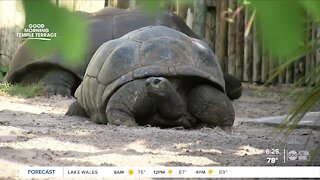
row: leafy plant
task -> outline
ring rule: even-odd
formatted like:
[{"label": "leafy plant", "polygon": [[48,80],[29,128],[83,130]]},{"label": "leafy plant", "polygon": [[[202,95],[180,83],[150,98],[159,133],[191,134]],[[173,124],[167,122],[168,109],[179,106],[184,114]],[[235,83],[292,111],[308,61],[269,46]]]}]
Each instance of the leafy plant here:
[{"label": "leafy plant", "polygon": [[[265,41],[264,46],[274,57],[281,57],[282,63],[273,71],[271,76],[268,81],[269,82],[277,76],[293,63],[309,53],[315,52],[320,46],[320,38],[312,41],[306,40],[304,34],[310,29],[305,29],[305,24],[309,22],[309,21],[320,22],[320,1],[308,0],[295,1],[279,0],[275,1],[259,0],[246,0],[247,7],[251,9],[255,14],[259,29],[258,29]],[[283,134],[283,138],[286,139],[308,111],[320,102],[320,88],[319,83],[316,78],[320,76],[320,65],[318,62],[313,69],[305,74],[296,84],[297,85],[303,82],[306,84],[305,90],[302,92],[293,91],[292,93],[298,93],[299,95],[295,103],[291,108],[289,114],[283,123],[279,127],[279,132]],[[320,152],[320,145],[317,146],[313,153],[313,157]]]},{"label": "leafy plant", "polygon": [[61,52],[66,59],[69,63],[76,63],[78,59],[84,55],[86,47],[87,38],[86,27],[83,20],[80,17],[64,8],[56,6],[48,0],[23,0],[23,5],[26,17],[25,28],[29,28],[29,25],[39,24],[43,24],[51,33],[57,33],[57,37],[53,38],[49,41],[34,40],[30,40],[30,45],[36,54],[40,56],[56,51]]}]

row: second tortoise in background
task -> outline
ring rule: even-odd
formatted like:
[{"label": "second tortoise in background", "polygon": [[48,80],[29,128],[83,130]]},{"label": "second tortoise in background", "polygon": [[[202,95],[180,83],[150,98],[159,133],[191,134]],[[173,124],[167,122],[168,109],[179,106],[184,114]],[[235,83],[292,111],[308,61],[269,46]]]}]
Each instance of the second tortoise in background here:
[{"label": "second tortoise in background", "polygon": [[[70,65],[67,62],[59,52],[53,52],[42,57],[36,56],[27,46],[28,40],[19,47],[10,63],[9,70],[4,79],[4,81],[11,83],[35,83],[39,81],[43,82],[43,89],[50,95],[58,94],[64,96],[72,96],[82,80],[82,78],[89,62],[95,52],[103,43],[120,37],[127,33],[142,27],[153,25],[163,25],[180,31],[191,37],[198,38],[196,34],[186,25],[182,19],[173,13],[169,12],[164,13],[157,18],[151,18],[141,11],[137,10],[127,10],[110,7],[108,7],[94,13],[76,12],[76,14],[80,15],[86,23],[89,30],[88,47],[83,58],[79,59],[77,65]],[[240,81],[236,80],[234,77],[230,76],[230,82]],[[47,42],[39,42],[43,44]]]},{"label": "second tortoise in background", "polygon": [[[103,43],[120,37],[127,33],[142,27],[158,24],[174,28],[192,37],[196,37],[196,34],[184,24],[182,19],[172,13],[168,12],[162,14],[156,18],[149,17],[141,11],[137,10],[127,10],[111,7],[107,7],[95,13],[75,12],[75,15],[79,15],[87,25],[89,37],[87,43],[88,45],[84,56],[80,59],[78,59],[78,64],[74,65],[68,64],[60,52],[53,51],[47,55],[39,56],[31,51],[28,46],[30,40],[25,41],[16,51],[10,63],[9,70],[3,80],[10,83],[35,83],[40,80],[43,84],[43,87],[45,91],[52,95],[59,94],[65,96],[69,96],[73,95],[75,90],[81,82],[85,71],[90,60],[95,52]],[[38,43],[49,43],[44,41],[38,41]]]},{"label": "second tortoise in background", "polygon": [[225,129],[229,129],[233,124],[235,116],[232,104],[225,92],[225,84],[222,71],[216,57],[210,48],[203,42],[173,29],[162,26],[150,26],[133,31],[122,37],[103,44],[97,51],[90,62],[83,81],[77,90],[75,95],[77,99],[68,109],[67,115],[79,115],[88,117],[96,123],[135,126],[148,124],[161,127],[171,127],[182,126],[186,128],[193,128],[204,125],[210,127],[220,126]]}]

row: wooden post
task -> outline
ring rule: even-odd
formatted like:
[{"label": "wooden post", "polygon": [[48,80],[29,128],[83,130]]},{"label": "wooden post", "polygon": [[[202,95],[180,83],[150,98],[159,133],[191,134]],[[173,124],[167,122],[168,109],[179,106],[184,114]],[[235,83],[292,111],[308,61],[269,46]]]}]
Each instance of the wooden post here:
[{"label": "wooden post", "polygon": [[183,10],[182,9],[182,5],[180,0],[175,0],[175,4],[176,10],[175,9],[176,14],[183,18],[184,20]]},{"label": "wooden post", "polygon": [[291,63],[286,69],[286,75],[285,82],[286,84],[290,84],[293,83],[294,77],[294,63]]},{"label": "wooden post", "polygon": [[[228,65],[227,68],[227,72],[231,74],[231,75],[235,75],[236,73],[236,33],[237,29],[235,20],[233,19],[232,18],[232,13],[228,14],[228,18],[232,21],[228,23],[228,41],[227,48],[228,46],[227,53],[228,55],[226,60]],[[234,10],[235,10],[237,6],[237,2],[234,0],[229,0],[229,9]]]},{"label": "wooden post", "polygon": [[116,7],[123,9],[125,9],[129,8],[129,0],[118,0],[117,3]]},{"label": "wooden post", "polygon": [[[320,66],[320,46],[316,51],[316,61],[315,59],[316,63],[315,62],[317,68],[318,67]],[[320,25],[318,22],[316,25],[317,33],[316,31],[317,44],[320,44]],[[320,72],[319,68],[317,72],[316,70],[316,84],[320,85]]]},{"label": "wooden post", "polygon": [[178,15],[185,20],[186,20],[187,16],[187,14],[188,8],[194,6],[191,4],[187,3],[186,4],[184,0],[176,0],[175,7],[176,14]]},{"label": "wooden post", "polygon": [[194,17],[193,26],[193,30],[201,39],[204,38],[204,32],[205,18],[206,10],[205,1],[203,0],[196,0],[198,1],[194,1]]},{"label": "wooden post", "polygon": [[136,0],[129,0],[129,8],[134,8],[136,5]]},{"label": "wooden post", "polygon": [[73,0],[67,0],[69,1],[63,0],[59,0],[58,3],[59,1],[59,6],[62,7],[64,7],[70,10],[70,11],[74,11],[75,9],[74,10],[75,6],[75,1]]},{"label": "wooden post", "polygon": [[60,5],[59,0],[55,0],[56,7],[59,7]]},{"label": "wooden post", "polygon": [[22,38],[17,37],[16,33],[21,32],[23,28],[24,24],[24,13],[21,1],[0,1],[0,56],[0,66],[8,66],[14,53],[19,46],[19,45],[22,41]]},{"label": "wooden post", "polygon": [[[310,68],[309,71],[312,71],[312,74],[309,84],[313,84],[312,85],[316,84],[316,80],[317,76],[316,71],[315,73],[316,63],[316,56],[317,50],[310,52],[310,65],[309,63]],[[316,41],[317,35],[317,30],[316,23],[313,21],[311,24],[311,37],[310,37],[312,41]],[[307,75],[308,71],[306,68],[306,73]],[[315,46],[311,47],[314,48],[315,48]],[[320,74],[317,75],[319,76],[320,76]]]},{"label": "wooden post", "polygon": [[95,12],[102,9],[104,6],[105,2],[103,1],[74,1],[74,9],[72,10],[77,11],[94,12]]},{"label": "wooden post", "polygon": [[192,10],[191,12],[191,8],[188,8],[187,13],[186,23],[189,28],[192,29],[193,29],[193,20],[194,16]]},{"label": "wooden post", "polygon": [[220,65],[223,71],[225,71],[227,66],[225,59],[226,59],[227,49],[226,50],[227,42],[227,24],[225,20],[221,17],[221,14],[222,12],[227,10],[227,1],[223,0],[220,0],[216,2],[217,9],[216,22],[217,26],[216,30],[216,34],[215,51],[220,63]]},{"label": "wooden post", "polygon": [[[270,58],[269,60],[269,55],[266,49],[263,47],[262,50],[262,61],[261,76],[261,82],[263,83],[267,81],[269,76],[269,64]],[[263,39],[262,37],[262,41],[263,42],[264,37]],[[264,44],[262,43],[263,44],[264,47]]]},{"label": "wooden post", "polygon": [[205,39],[209,44],[210,48],[214,51],[215,51],[215,35],[216,23],[216,19],[215,14],[216,16],[216,12],[215,8],[208,8],[208,10],[206,14],[206,18],[205,33]]},{"label": "wooden post", "polygon": [[[310,18],[308,22],[307,20],[306,27],[307,31],[306,29],[305,39],[305,44],[307,45],[312,39],[312,22],[310,22]],[[310,74],[311,68],[311,60],[312,52],[308,53],[307,52],[305,59],[305,74],[302,76],[306,76],[309,72]],[[304,83],[306,83],[307,84],[310,79],[305,79]]]},{"label": "wooden post", "polygon": [[261,37],[259,33],[258,32],[257,25],[258,24],[254,23],[254,27],[253,36],[254,40],[253,41],[253,82],[261,82],[261,48],[259,42],[262,42],[258,39],[261,39]]},{"label": "wooden post", "polygon": [[207,7],[215,7],[216,5],[216,0],[206,0],[205,2]]},{"label": "wooden post", "polygon": [[[253,34],[252,30],[253,28],[251,26],[248,36],[244,38],[244,62],[243,81],[247,81],[251,82],[252,80],[252,73],[253,55]],[[245,9],[245,25],[247,26],[250,20],[251,14],[248,9]]]},{"label": "wooden post", "polygon": [[[236,34],[236,75],[237,79],[242,80],[243,78],[243,69],[244,51],[243,47],[244,45],[244,27],[245,29],[244,22],[244,14],[243,10],[237,15],[236,20],[236,25],[237,29]],[[242,5],[240,4],[242,3],[238,2],[238,7]]]},{"label": "wooden post", "polygon": [[[278,78],[278,82],[282,84],[285,83],[285,70],[284,70],[280,72]],[[279,57],[278,59],[277,57],[278,63],[278,65],[281,66],[283,62],[283,59]]]},{"label": "wooden post", "polygon": [[111,6],[116,7],[117,5],[117,0],[108,0],[108,6]]},{"label": "wooden post", "polygon": [[277,67],[278,63],[278,59],[275,58],[270,55],[272,54],[269,54],[269,72],[268,76],[269,74],[268,78],[270,79],[270,83],[272,84],[276,84],[278,80],[278,75],[273,78],[272,78],[275,72],[275,68]]}]

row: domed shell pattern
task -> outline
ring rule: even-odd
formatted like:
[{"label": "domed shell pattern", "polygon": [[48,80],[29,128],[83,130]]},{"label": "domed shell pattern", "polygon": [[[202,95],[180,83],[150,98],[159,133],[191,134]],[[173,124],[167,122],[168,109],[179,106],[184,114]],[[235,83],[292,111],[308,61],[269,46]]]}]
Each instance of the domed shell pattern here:
[{"label": "domed shell pattern", "polygon": [[225,92],[225,84],[220,66],[217,59],[211,49],[204,42],[190,37],[180,32],[170,28],[162,26],[148,26],[131,32],[117,39],[104,43],[96,52],[92,58],[85,73],[83,81],[76,91],[76,97],[81,105],[91,117],[98,123],[107,123],[104,113],[107,103],[111,95],[120,87],[126,83],[135,79],[154,76],[176,77],[187,76],[194,76],[206,79],[215,84],[221,91]]}]

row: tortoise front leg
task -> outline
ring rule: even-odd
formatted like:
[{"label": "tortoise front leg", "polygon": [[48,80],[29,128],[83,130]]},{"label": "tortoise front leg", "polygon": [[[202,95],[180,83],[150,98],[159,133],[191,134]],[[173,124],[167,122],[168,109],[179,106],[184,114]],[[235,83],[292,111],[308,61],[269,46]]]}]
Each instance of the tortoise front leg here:
[{"label": "tortoise front leg", "polygon": [[46,75],[39,81],[42,83],[43,89],[48,95],[59,95],[69,97],[71,97],[73,92],[72,91],[74,85],[76,81],[74,76],[70,73],[64,70],[60,69],[53,69],[46,73]]},{"label": "tortoise front leg", "polygon": [[110,98],[107,104],[106,111],[105,111],[107,119],[110,124],[118,125],[131,126],[136,126],[139,124],[144,124],[154,113],[156,108],[152,100],[148,97],[146,91],[145,82],[144,78],[139,80],[135,80],[127,83],[118,89]]},{"label": "tortoise front leg", "polygon": [[119,110],[109,110],[106,112],[107,118],[110,124],[117,125],[122,125],[130,127],[134,127],[138,126],[136,122],[134,117],[133,117],[127,113]]},{"label": "tortoise front leg", "polygon": [[212,128],[216,126],[220,126],[223,130],[229,131],[233,124],[234,123],[235,115],[234,109],[230,99],[223,93],[214,87],[209,85],[204,84],[195,87],[189,91],[188,96],[188,110],[190,114],[198,119],[207,126]]},{"label": "tortoise front leg", "polygon": [[177,119],[170,119],[164,118],[159,114],[155,114],[148,123],[148,124],[152,126],[163,127],[182,127],[186,129],[190,129],[194,127],[196,122],[196,119],[189,115],[186,115],[181,117]]}]

